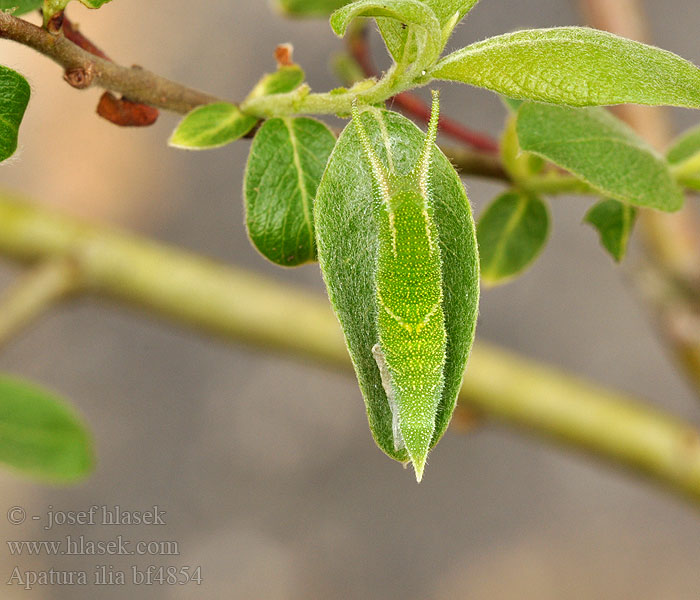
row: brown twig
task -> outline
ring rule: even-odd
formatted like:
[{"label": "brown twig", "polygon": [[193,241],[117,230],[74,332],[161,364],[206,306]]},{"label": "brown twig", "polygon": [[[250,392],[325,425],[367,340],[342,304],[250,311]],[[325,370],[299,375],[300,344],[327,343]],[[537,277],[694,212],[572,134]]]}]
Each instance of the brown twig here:
[{"label": "brown twig", "polygon": [[[439,130],[456,140],[484,153],[497,154],[499,150],[499,145],[497,141],[487,134],[474,131],[449,117],[441,116],[439,120]],[[348,37],[348,48],[350,53],[367,77],[376,77],[377,73],[372,61],[370,54],[366,27],[353,29]],[[415,117],[426,123],[430,120],[430,107],[417,96],[409,92],[402,92],[388,101],[407,114]]]},{"label": "brown twig", "polygon": [[64,68],[67,82],[80,89],[97,86],[120,93],[133,101],[184,114],[201,105],[224,101],[219,98],[187,87],[157,75],[145,69],[124,67],[88,52],[71,41],[63,34],[54,35],[41,28],[7,13],[0,11],[0,38],[9,39],[30,47],[50,58]]},{"label": "brown twig", "polygon": [[[118,98],[107,90],[102,96],[97,107],[97,114],[112,123],[119,126],[136,126],[141,127],[151,125],[155,123],[159,115],[158,109],[142,103],[134,102],[125,97]],[[62,21],[62,30],[65,37],[81,48],[92,54],[110,62],[115,62],[90,40],[64,15]]]}]

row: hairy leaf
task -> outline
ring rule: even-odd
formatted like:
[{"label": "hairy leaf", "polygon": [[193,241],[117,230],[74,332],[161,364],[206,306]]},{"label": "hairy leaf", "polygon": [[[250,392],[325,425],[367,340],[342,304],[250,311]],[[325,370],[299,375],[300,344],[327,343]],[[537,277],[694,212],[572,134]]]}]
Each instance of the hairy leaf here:
[{"label": "hairy leaf", "polygon": [[257,122],[256,118],[243,114],[235,105],[227,103],[216,103],[196,108],[185,116],[174,131],[169,141],[170,146],[186,149],[206,149],[219,147],[230,143],[240,138],[249,132]]},{"label": "hairy leaf", "polygon": [[549,235],[550,221],[548,210],[542,199],[535,195],[518,191],[509,191],[496,198],[479,218],[477,229],[482,279],[489,284],[502,283],[521,273],[533,262],[543,249]]},{"label": "hairy leaf", "polygon": [[276,4],[286,15],[298,17],[316,17],[327,16],[340,7],[351,2],[353,0],[276,0]]},{"label": "hairy leaf", "polygon": [[0,66],[0,161],[7,159],[15,152],[17,146],[19,127],[23,117],[30,98],[30,87],[26,80],[18,73],[6,67]]},{"label": "hairy leaf", "polygon": [[335,136],[322,122],[309,118],[274,118],[265,122],[257,133],[250,150],[244,181],[244,196],[246,211],[246,222],[250,239],[258,250],[271,261],[284,266],[293,266],[316,260],[316,253],[313,220],[313,203],[321,176],[335,143]]},{"label": "hairy leaf", "polygon": [[46,390],[29,383],[0,375],[0,461],[12,467],[42,479],[59,482],[67,482],[84,478],[92,471],[94,463],[92,441],[84,425],[73,409],[62,400]]},{"label": "hairy leaf", "polygon": [[[455,27],[476,4],[479,0],[424,0],[425,4],[432,9],[439,22],[441,30],[441,39],[440,52],[443,49]],[[380,29],[385,40],[392,40],[392,56],[399,55],[407,40],[408,30],[403,24],[391,19],[378,19]]]},{"label": "hairy leaf", "polygon": [[331,27],[338,36],[343,36],[352,20],[358,17],[375,17],[389,52],[397,63],[404,64],[415,62],[414,68],[421,69],[432,65],[438,58],[442,49],[442,30],[435,12],[424,2],[417,0],[358,0],[335,11],[331,17]]},{"label": "hairy leaf", "polygon": [[305,75],[303,70],[298,64],[280,66],[276,72],[264,75],[255,86],[249,95],[249,99],[267,95],[286,93],[293,91],[303,83]]},{"label": "hairy leaf", "polygon": [[37,10],[43,5],[43,0],[0,0],[0,11],[10,11],[15,16],[20,16],[35,10]]},{"label": "hairy leaf", "polygon": [[606,110],[599,108],[581,109],[525,102],[518,111],[517,130],[521,146],[525,150],[535,153],[569,171],[589,184],[605,196],[635,205],[654,208],[666,211],[674,211],[682,206],[684,199],[668,168],[666,161],[628,127]]},{"label": "hairy leaf", "polygon": [[[375,440],[383,451],[396,460],[405,461],[410,457],[404,448],[397,449],[392,407],[382,382],[381,357],[372,351],[380,343],[379,326],[378,269],[380,257],[380,200],[372,172],[355,125],[351,123],[343,131],[332,154],[318,190],[314,212],[319,260],[332,304],[341,323],[365,401],[371,430]],[[478,255],[471,211],[460,179],[448,159],[434,146],[430,157],[428,202],[430,223],[435,227],[441,258],[442,307],[446,337],[444,383],[435,418],[435,426],[430,445],[437,443],[449,423],[473,337],[478,305]],[[371,148],[385,169],[393,173],[392,186],[399,186],[411,173],[418,162],[425,140],[424,134],[409,120],[393,112],[370,108],[359,116]],[[397,251],[403,252],[405,240],[397,236]],[[396,282],[399,286],[407,272],[396,274]],[[378,347],[385,360],[387,347]],[[421,362],[412,368],[422,368]]]},{"label": "hairy leaf", "polygon": [[593,29],[574,27],[520,31],[491,38],[459,50],[440,61],[430,73],[435,78],[453,80],[489,89],[509,97],[576,106],[609,105],[623,103],[678,106],[700,108],[700,69],[673,53]]},{"label": "hairy leaf", "polygon": [[604,199],[593,206],[584,217],[584,221],[590,224],[598,230],[601,243],[617,263],[624,258],[631,233],[636,219],[637,211],[633,206],[611,199]]}]

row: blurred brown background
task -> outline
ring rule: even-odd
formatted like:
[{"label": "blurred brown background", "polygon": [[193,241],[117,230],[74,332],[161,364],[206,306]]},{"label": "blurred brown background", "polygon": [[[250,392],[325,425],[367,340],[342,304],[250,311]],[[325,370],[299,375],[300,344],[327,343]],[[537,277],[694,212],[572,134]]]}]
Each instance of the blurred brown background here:
[{"label": "blurred brown background", "polygon": [[[79,407],[95,432],[100,463],[94,476],[79,488],[53,489],[0,472],[0,528],[7,539],[61,539],[67,534],[93,539],[178,540],[179,557],[13,557],[0,548],[0,580],[13,570],[82,569],[91,573],[101,563],[121,569],[152,564],[202,566],[203,586],[100,587],[36,586],[31,592],[4,585],[4,598],[105,598],[366,599],[531,598],[539,600],[599,598],[696,599],[700,597],[700,516],[696,510],[630,476],[510,430],[488,425],[468,435],[448,433],[433,454],[423,483],[381,454],[371,441],[360,393],[353,379],[239,346],[225,345],[110,303],[86,298],[53,311],[1,353],[0,369],[32,378],[61,392]],[[241,184],[248,141],[210,152],[189,153],[168,148],[165,142],[179,117],[164,113],[154,128],[121,130],[94,115],[100,91],[77,92],[62,82],[59,67],[23,47],[0,41],[0,61],[26,74],[34,93],[21,133],[21,152],[0,170],[0,185],[68,213],[119,226],[324,293],[316,265],[286,271],[268,264],[249,246],[242,223]],[[670,412],[698,421],[698,404],[672,367],[643,310],[625,286],[625,269],[617,268],[598,247],[595,233],[580,222],[589,202],[579,198],[557,198],[553,203],[554,231],[544,255],[522,279],[483,295],[478,336],[646,398]],[[315,90],[336,86],[327,61],[341,46],[324,21],[292,22],[275,15],[266,1],[206,2],[116,0],[97,12],[71,5],[70,16],[118,62],[141,64],[165,76],[234,100],[243,98],[262,72],[273,69],[275,44],[290,41]],[[482,1],[450,41],[450,49],[508,30],[580,23],[575,0]],[[85,510],[93,504],[143,510],[154,504],[167,510],[167,527],[65,527],[43,532],[43,522],[10,527],[3,511],[16,504],[39,516],[48,510]],[[647,4],[656,43],[700,64],[700,4],[683,0]],[[444,85],[443,112],[491,133],[500,129],[505,113],[494,95],[458,85]],[[475,179],[465,182],[477,213],[500,188]],[[0,283],[7,285],[19,272],[15,266],[1,262]],[[698,120],[697,113],[677,111],[677,124],[687,126]]]}]

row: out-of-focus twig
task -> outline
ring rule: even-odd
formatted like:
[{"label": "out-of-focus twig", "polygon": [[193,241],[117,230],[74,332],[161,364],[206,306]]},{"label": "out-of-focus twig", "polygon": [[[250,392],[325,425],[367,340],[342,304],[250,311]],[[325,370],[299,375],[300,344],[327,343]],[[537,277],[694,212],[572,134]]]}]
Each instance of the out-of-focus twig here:
[{"label": "out-of-focus twig", "polygon": [[[180,324],[195,327],[230,340],[248,342],[271,351],[283,352],[350,372],[351,365],[339,326],[326,301],[315,295],[166,245],[83,223],[0,196],[0,254],[24,262],[44,261],[55,257],[71,257],[78,271],[82,291],[124,301]],[[693,426],[617,392],[599,387],[485,344],[475,344],[460,394],[457,420],[462,426],[473,421],[473,414],[514,425],[646,475],[700,504],[700,432]]]},{"label": "out-of-focus twig", "polygon": [[55,257],[40,263],[29,270],[0,297],[0,347],[4,345],[24,328],[66,296],[77,289],[78,281],[78,271],[73,260],[69,258]]}]

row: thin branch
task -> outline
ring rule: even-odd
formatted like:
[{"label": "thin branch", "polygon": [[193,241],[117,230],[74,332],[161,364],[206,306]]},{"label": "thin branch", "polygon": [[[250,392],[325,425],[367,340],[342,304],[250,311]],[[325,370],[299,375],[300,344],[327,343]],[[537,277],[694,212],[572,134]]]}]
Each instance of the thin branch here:
[{"label": "thin branch", "polygon": [[9,39],[30,47],[53,60],[64,68],[66,81],[74,87],[81,89],[97,86],[120,93],[133,101],[184,114],[196,107],[205,104],[223,101],[216,97],[181,85],[139,67],[125,67],[111,62],[84,50],[69,40],[62,34],[54,35],[41,28],[7,13],[0,11],[0,38]]},{"label": "thin branch", "polygon": [[471,175],[501,181],[509,184],[513,184],[512,177],[506,172],[500,159],[497,155],[493,155],[473,150],[466,149],[460,146],[450,146],[439,144],[440,148],[458,170],[462,176]]},{"label": "thin branch", "polygon": [[[497,141],[487,134],[475,131],[448,117],[441,115],[439,119],[439,128],[441,132],[468,146],[489,154],[499,154],[499,145]],[[377,73],[372,62],[370,54],[366,27],[362,26],[353,28],[348,34],[348,48],[351,55],[367,77],[376,77]],[[405,113],[416,117],[425,123],[429,122],[431,109],[429,105],[424,102],[417,96],[409,92],[403,92],[392,97],[388,102]]]},{"label": "thin branch", "polygon": [[[350,372],[351,365],[340,330],[326,300],[316,295],[158,243],[79,222],[14,200],[0,197],[0,254],[26,263],[57,257],[72,257],[79,271],[83,290],[127,302],[178,323],[195,327],[229,340],[244,341],[260,347],[308,359]],[[473,420],[472,413],[512,424],[644,474],[700,503],[700,433],[693,427],[630,398],[514,356],[480,342],[474,348],[461,392],[457,419],[461,424]]]},{"label": "thin branch", "polygon": [[[639,281],[641,292],[654,308],[662,331],[696,390],[700,394],[700,226],[693,206],[687,201],[684,210],[671,214],[650,210],[640,211],[640,221],[643,244],[650,263]],[[581,0],[582,8],[592,25],[632,39],[648,42],[649,30],[642,3],[638,0]],[[661,108],[632,105],[623,105],[616,108],[619,115],[659,150],[663,150],[671,140],[671,129],[667,111]]]},{"label": "thin branch", "polygon": [[78,272],[73,261],[69,259],[60,257],[50,258],[31,269],[25,274],[0,297],[0,348],[13,337],[47,310],[69,294],[77,289],[78,281]]}]

